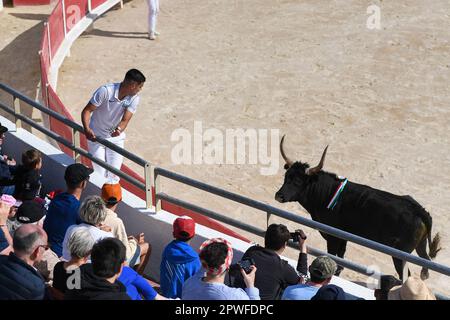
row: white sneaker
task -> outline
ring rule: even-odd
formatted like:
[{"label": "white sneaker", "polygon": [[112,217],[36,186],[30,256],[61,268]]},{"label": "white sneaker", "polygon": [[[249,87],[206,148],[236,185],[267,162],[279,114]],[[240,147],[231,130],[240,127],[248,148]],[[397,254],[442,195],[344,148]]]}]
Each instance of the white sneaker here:
[{"label": "white sneaker", "polygon": [[150,39],[148,40],[155,40],[156,39],[155,34],[156,33],[152,32],[150,33],[148,38]]},{"label": "white sneaker", "polygon": [[157,31],[156,31],[153,33],[157,36],[159,36],[161,34]]}]

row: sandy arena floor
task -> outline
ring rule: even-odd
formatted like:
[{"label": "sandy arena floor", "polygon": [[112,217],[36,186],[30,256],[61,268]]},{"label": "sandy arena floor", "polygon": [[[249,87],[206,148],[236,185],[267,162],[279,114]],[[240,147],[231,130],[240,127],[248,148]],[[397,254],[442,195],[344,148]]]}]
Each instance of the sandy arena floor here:
[{"label": "sandy arena floor", "polygon": [[[134,0],[126,3],[123,10],[112,10],[95,22],[94,28],[77,40],[60,71],[57,93],[79,122],[80,112],[96,88],[104,83],[120,81],[128,68],[137,67],[149,77],[141,95],[141,104],[127,131],[127,149],[158,165],[226,189],[310,217],[297,203],[279,205],[273,198],[283,180],[282,159],[276,175],[266,176],[260,174],[261,165],[175,165],[171,159],[171,152],[176,143],[169,138],[176,128],[185,128],[193,133],[194,121],[201,121],[204,129],[279,129],[281,135],[287,134],[286,149],[291,158],[316,164],[325,145],[330,144],[324,169],[347,177],[353,181],[398,194],[410,194],[433,215],[433,234],[441,232],[443,249],[435,261],[450,266],[449,244],[450,170],[450,116],[448,83],[450,79],[450,13],[447,0],[375,1],[345,0],[328,1],[260,0],[162,1],[158,26],[161,36],[155,41],[146,40],[147,8],[144,0]],[[0,81],[11,83],[31,95],[39,80],[29,69],[39,70],[35,56],[25,52],[28,46],[13,44],[36,29],[36,22],[16,15],[20,12],[32,12],[29,8],[7,8],[0,16]],[[265,214],[165,181],[164,191],[265,229]],[[363,264],[377,264],[386,274],[395,272],[390,258],[359,246],[349,244],[346,257]],[[367,7],[373,3],[381,6],[381,30],[370,30],[366,27]],[[429,286],[450,295],[450,278],[431,272]],[[9,63],[8,47],[20,52],[20,60],[30,55],[36,62],[26,60],[30,68]],[[310,244],[325,251],[325,242],[316,231],[308,230]],[[347,270],[342,275],[350,279],[364,281],[363,277]],[[244,234],[255,241],[262,242],[261,238]],[[419,268],[413,268],[414,273],[419,274]]]}]

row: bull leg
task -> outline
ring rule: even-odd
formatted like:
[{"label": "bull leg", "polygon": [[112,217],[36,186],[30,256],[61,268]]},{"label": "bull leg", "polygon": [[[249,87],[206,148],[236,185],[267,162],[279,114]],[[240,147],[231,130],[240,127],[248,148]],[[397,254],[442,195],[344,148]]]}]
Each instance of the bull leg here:
[{"label": "bull leg", "polygon": [[[428,254],[427,251],[427,239],[425,236],[418,245],[416,249],[417,254],[422,258],[426,259],[430,261],[431,261],[431,259]],[[424,280],[428,279],[429,275],[428,268],[423,267],[421,271],[421,279]]]},{"label": "bull leg", "polygon": [[[394,265],[397,272],[399,276],[400,280],[404,281],[403,280],[403,261],[401,259],[395,258],[393,256],[392,260],[393,258]],[[409,268],[408,269],[408,278],[411,274]]]},{"label": "bull leg", "polygon": [[[341,257],[343,257],[345,253],[346,247],[346,241],[341,239],[329,236],[328,240],[327,241],[327,250],[329,254],[335,255]],[[338,265],[335,275],[338,276],[342,272],[343,268],[342,266]]]}]

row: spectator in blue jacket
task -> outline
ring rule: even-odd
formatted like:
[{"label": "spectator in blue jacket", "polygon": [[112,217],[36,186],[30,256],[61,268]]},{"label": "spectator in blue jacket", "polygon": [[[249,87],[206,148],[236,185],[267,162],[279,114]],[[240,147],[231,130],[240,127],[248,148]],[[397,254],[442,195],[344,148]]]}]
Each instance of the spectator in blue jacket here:
[{"label": "spectator in blue jacket", "polygon": [[42,277],[33,266],[37,262],[41,260],[43,254],[47,247],[47,236],[44,230],[40,226],[31,224],[26,224],[17,229],[14,235],[13,242],[14,253],[10,252],[9,256],[0,255],[0,300],[42,300],[45,295],[45,283]]},{"label": "spectator in blue jacket", "polygon": [[8,218],[10,211],[11,207],[15,205],[16,201],[15,198],[10,195],[2,195],[0,198],[0,254],[7,255],[12,251],[12,238],[7,225]]},{"label": "spectator in blue jacket", "polygon": [[124,266],[121,274],[118,279],[126,288],[127,295],[133,300],[166,300],[168,299],[158,294],[146,279],[144,278],[131,268],[127,266]]},{"label": "spectator in blue jacket", "polygon": [[187,216],[181,216],[174,221],[173,226],[173,235],[175,239],[167,245],[163,252],[160,267],[160,286],[162,295],[169,298],[181,298],[182,291],[182,287],[185,281],[201,269],[201,264],[198,253],[188,244],[195,234],[195,221],[191,218]]},{"label": "spectator in blue jacket", "polygon": [[67,229],[72,225],[81,223],[82,221],[78,213],[80,205],[80,198],[83,191],[86,187],[89,179],[89,177],[93,170],[81,164],[78,163],[67,166],[64,177],[67,187],[67,191],[59,194],[51,201],[44,223],[44,230],[47,232],[51,249],[60,257],[62,256],[62,245]]}]

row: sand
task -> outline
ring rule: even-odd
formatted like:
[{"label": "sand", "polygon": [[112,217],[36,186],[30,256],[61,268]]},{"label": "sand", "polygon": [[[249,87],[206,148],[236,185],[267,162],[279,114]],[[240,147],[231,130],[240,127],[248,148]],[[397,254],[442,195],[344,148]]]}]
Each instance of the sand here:
[{"label": "sand", "polygon": [[[398,194],[409,194],[425,207],[433,216],[433,234],[441,232],[443,248],[435,261],[450,266],[449,242],[450,172],[450,123],[449,93],[450,63],[450,21],[447,1],[412,0],[407,2],[286,0],[210,1],[162,1],[158,26],[161,36],[155,41],[146,40],[146,4],[144,0],[126,2],[123,10],[112,10],[95,22],[95,28],[79,37],[61,68],[57,90],[62,100],[79,122],[81,110],[97,87],[108,82],[120,81],[128,68],[137,67],[149,77],[141,94],[141,103],[127,130],[127,148],[156,165],[296,213],[304,217],[310,217],[297,203],[278,204],[273,197],[282,183],[284,172],[280,156],[279,170],[272,176],[260,175],[261,165],[240,164],[204,165],[174,164],[170,155],[176,143],[170,140],[172,131],[184,127],[193,133],[194,121],[201,121],[204,129],[279,129],[280,135],[287,134],[286,151],[291,158],[316,164],[325,146],[330,145],[324,169],[346,177],[353,181]],[[165,180],[162,186],[165,192],[262,228],[266,228],[266,215],[260,212]],[[390,257],[350,243],[345,257],[362,264],[375,264],[385,273],[395,273]],[[375,3],[381,7],[381,30],[371,30],[366,27],[367,7]],[[0,25],[9,30],[10,19],[27,33],[32,27],[31,22],[11,16],[11,8],[0,14]],[[434,289],[450,294],[448,277],[431,272],[427,284]],[[325,242],[317,232],[305,228],[310,245],[325,250]],[[365,281],[363,277],[345,269],[342,275],[350,280]],[[3,30],[0,45],[11,46],[15,43],[13,35],[3,39]],[[262,243],[262,238],[243,233],[254,241]],[[2,67],[11,72],[17,70],[2,62]],[[416,275],[421,269],[413,268]]]}]

